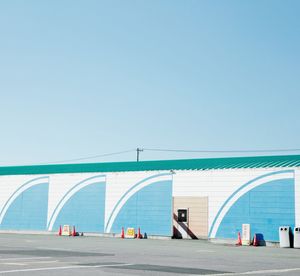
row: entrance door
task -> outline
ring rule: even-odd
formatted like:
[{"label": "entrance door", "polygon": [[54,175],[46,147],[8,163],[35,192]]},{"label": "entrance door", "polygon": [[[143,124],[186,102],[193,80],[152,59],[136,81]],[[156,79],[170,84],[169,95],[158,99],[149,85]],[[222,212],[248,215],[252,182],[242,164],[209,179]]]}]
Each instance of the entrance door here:
[{"label": "entrance door", "polygon": [[173,236],[176,238],[190,239],[207,238],[208,236],[208,197],[173,197]]}]

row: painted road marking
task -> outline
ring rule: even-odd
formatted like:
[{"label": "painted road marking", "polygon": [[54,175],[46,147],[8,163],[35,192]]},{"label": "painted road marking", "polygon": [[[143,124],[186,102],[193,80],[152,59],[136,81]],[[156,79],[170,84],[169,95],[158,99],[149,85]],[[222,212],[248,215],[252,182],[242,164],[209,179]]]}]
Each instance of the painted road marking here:
[{"label": "painted road marking", "polygon": [[109,265],[92,265],[88,266],[84,265],[74,266],[76,265],[71,266],[59,267],[39,268],[25,269],[12,270],[0,271],[0,274],[11,273],[30,272],[40,271],[57,270],[76,269],[81,268],[90,269],[88,268],[93,268],[112,267],[116,267],[129,266],[133,264],[111,264]]},{"label": "painted road marking", "polygon": [[0,261],[4,261],[17,260],[34,260],[45,259],[49,259],[52,257],[22,257],[20,258],[1,258]]},{"label": "painted road marking", "polygon": [[36,241],[25,239],[24,242],[31,243],[35,242]]},{"label": "painted road marking", "polygon": [[20,263],[18,262],[19,263],[8,262],[6,263],[2,263],[5,265],[10,265],[21,266],[25,266],[28,265],[24,263]]},{"label": "painted road marking", "polygon": [[[265,270],[254,271],[242,272],[230,273],[212,274],[208,274],[208,276],[231,276],[248,275],[264,274],[281,273],[285,273],[289,272],[300,271],[300,268],[292,268],[290,269],[283,269]],[[196,276],[194,275],[189,275],[192,276]]]},{"label": "painted road marking", "polygon": [[[75,266],[73,265],[71,266],[57,267],[41,268],[23,269],[12,270],[0,271],[0,274],[11,273],[31,272],[40,271],[58,270],[75,269],[79,269],[83,268],[88,269],[92,268],[113,267],[117,267],[130,266],[134,264],[110,264],[108,265],[92,265],[88,266],[84,265]],[[269,270],[249,271],[247,272],[227,273],[207,274],[209,276],[230,276],[249,275],[262,274],[281,273],[292,272],[296,271],[300,271],[300,268],[293,268],[289,269],[285,269]],[[195,276],[195,274],[191,274],[190,276]]]},{"label": "painted road marking", "polygon": [[66,251],[62,248],[54,247],[36,247],[36,249],[45,250],[62,251]]},{"label": "painted road marking", "polygon": [[[58,270],[77,269],[81,269],[83,268],[88,269],[92,268],[113,267],[118,267],[131,266],[134,264],[123,264],[91,265],[78,265],[55,267],[42,268],[22,269],[18,269],[12,270],[0,271],[0,274],[11,273],[31,272],[40,271]],[[252,271],[244,272],[226,273],[208,274],[206,275],[213,276],[231,276],[248,275],[263,274],[280,273],[284,273],[291,272],[300,271],[300,268],[291,268],[289,269],[284,269],[264,270]],[[190,276],[195,276],[195,274],[191,274]]]},{"label": "painted road marking", "polygon": [[43,264],[56,263],[59,261],[57,260],[51,260],[49,261],[30,261],[25,263],[26,265],[33,264]]},{"label": "painted road marking", "polygon": [[21,262],[23,263],[17,262],[8,262],[0,263],[3,265],[8,265],[21,266],[25,266],[35,264],[44,264],[57,263],[58,261],[59,260],[55,260],[51,261],[37,261]]}]

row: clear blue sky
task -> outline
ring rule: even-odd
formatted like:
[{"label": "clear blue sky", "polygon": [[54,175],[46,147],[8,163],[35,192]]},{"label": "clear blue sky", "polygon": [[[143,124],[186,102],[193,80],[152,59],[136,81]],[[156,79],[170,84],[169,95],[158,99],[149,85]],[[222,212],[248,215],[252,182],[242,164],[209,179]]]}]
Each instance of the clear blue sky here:
[{"label": "clear blue sky", "polygon": [[[34,164],[82,157],[131,149],[138,147],[218,150],[300,148],[300,1],[283,0],[215,1],[188,0],[108,1],[47,1],[0,1],[0,114],[1,124],[0,165]],[[157,152],[144,152],[141,159],[195,158],[204,154],[172,154]],[[135,160],[134,152],[123,155],[87,160],[91,162],[106,161]]]}]

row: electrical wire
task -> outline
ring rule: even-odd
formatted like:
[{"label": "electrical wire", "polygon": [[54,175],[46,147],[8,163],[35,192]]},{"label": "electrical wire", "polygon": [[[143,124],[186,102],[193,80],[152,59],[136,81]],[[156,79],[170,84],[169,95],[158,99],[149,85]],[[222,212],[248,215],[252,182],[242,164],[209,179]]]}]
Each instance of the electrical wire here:
[{"label": "electrical wire", "polygon": [[62,160],[44,163],[40,163],[40,165],[55,164],[73,162],[99,158],[101,157],[105,157],[123,154],[131,152],[142,151],[163,152],[167,152],[188,153],[266,153],[287,152],[295,152],[300,151],[300,149],[282,149],[254,150],[191,150],[179,149],[147,148],[136,148],[138,149],[133,149],[122,151],[110,153],[102,154],[95,155],[78,158],[72,159]]},{"label": "electrical wire", "polygon": [[167,152],[173,152],[192,153],[247,153],[270,152],[287,152],[300,151],[300,149],[290,149],[264,150],[193,150],[175,149],[157,149],[143,148],[144,151],[148,151]]},{"label": "electrical wire", "polygon": [[96,155],[83,157],[81,158],[72,159],[56,161],[44,163],[41,164],[45,165],[47,164],[62,163],[73,162],[77,161],[81,161],[86,160],[93,159],[101,157],[105,157],[110,156],[123,154],[131,152],[136,151],[136,149],[133,149],[124,151],[109,153]]}]

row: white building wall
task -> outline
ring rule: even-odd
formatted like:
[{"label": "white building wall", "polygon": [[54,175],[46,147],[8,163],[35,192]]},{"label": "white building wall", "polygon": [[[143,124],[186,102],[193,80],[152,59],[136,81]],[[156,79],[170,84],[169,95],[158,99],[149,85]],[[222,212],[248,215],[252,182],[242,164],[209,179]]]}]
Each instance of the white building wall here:
[{"label": "white building wall", "polygon": [[[260,168],[262,169],[224,169],[204,171],[175,171],[173,179],[173,196],[208,196],[209,200],[209,219],[208,223],[210,229],[215,218],[218,212],[224,203],[235,191],[248,182],[256,178],[266,174],[278,171],[293,170],[293,168],[284,168],[272,169],[268,168],[266,169]],[[295,197],[296,223],[300,223],[300,170],[296,168],[295,187],[296,192]]]},{"label": "white building wall", "polygon": [[300,226],[300,168],[295,168],[295,224],[298,226]]},{"label": "white building wall", "polygon": [[122,196],[136,184],[145,179],[158,173],[156,172],[121,172],[117,173],[108,173],[107,176],[106,197],[105,216],[105,225],[107,225],[109,217],[111,216],[113,210],[118,202]]},{"label": "white building wall", "polygon": [[[1,220],[5,215],[7,211],[17,197],[22,194],[25,190],[37,184],[44,182],[48,182],[47,193],[47,212],[46,217],[47,230],[52,231],[56,231],[54,225],[55,221],[67,200],[71,198],[74,194],[84,187],[95,182],[101,182],[105,183],[105,195],[104,228],[106,230],[110,218],[110,228],[122,206],[127,202],[119,202],[126,194],[127,199],[136,192],[155,181],[172,180],[172,176],[169,171],[165,172],[155,171],[147,172],[127,172],[105,173],[75,173],[40,175],[18,175],[0,176],[0,226]],[[23,212],[19,210],[20,214],[16,215],[16,219]],[[170,212],[170,217],[173,215]],[[87,204],[89,203],[87,198]]]},{"label": "white building wall", "polygon": [[120,202],[121,198],[136,185],[141,182],[145,183],[136,189],[140,189],[144,186],[150,184],[154,176],[156,181],[161,180],[168,180],[172,181],[173,187],[172,196],[191,196],[208,197],[209,212],[208,221],[209,229],[211,227],[215,218],[225,201],[238,189],[246,183],[256,178],[269,173],[280,171],[290,170],[295,170],[295,224],[300,225],[300,168],[290,168],[262,169],[224,169],[203,171],[189,170],[183,171],[177,170],[173,173],[169,171],[122,172],[114,173],[84,173],[62,174],[38,175],[20,175],[0,176],[0,223],[4,216],[7,209],[16,197],[21,194],[24,189],[36,184],[44,182],[49,183],[47,218],[47,224],[48,230],[53,230],[49,224],[58,206],[68,192],[81,182],[85,182],[85,186],[94,181],[89,178],[101,177],[101,181],[105,182],[105,203],[104,228],[107,228],[109,222],[116,207]]}]

